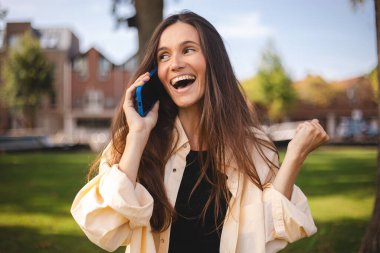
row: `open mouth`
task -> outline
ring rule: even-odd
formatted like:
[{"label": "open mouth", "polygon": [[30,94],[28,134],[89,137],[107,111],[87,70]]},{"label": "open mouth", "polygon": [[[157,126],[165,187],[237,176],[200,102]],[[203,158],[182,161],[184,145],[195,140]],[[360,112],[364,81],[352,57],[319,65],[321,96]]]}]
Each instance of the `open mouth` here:
[{"label": "open mouth", "polygon": [[184,88],[185,87],[192,84],[195,80],[196,79],[195,76],[191,75],[182,75],[184,76],[180,76],[173,79],[171,81],[172,86],[176,89]]}]

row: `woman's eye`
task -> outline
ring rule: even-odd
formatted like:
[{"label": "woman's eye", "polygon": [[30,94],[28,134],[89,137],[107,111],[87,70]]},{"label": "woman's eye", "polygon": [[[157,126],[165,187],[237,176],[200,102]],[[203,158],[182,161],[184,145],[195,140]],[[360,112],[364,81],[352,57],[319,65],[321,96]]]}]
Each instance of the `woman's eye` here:
[{"label": "woman's eye", "polygon": [[158,58],[160,61],[168,59],[169,55],[167,54],[162,54],[158,56]]},{"label": "woman's eye", "polygon": [[192,48],[185,48],[184,51],[185,54],[194,52],[196,50]]}]

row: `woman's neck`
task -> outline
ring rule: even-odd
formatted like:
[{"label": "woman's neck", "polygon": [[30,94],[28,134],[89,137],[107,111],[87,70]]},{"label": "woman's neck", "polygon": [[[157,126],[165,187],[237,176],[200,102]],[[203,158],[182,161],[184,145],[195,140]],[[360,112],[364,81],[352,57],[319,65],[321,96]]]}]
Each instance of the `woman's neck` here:
[{"label": "woman's neck", "polygon": [[199,127],[200,117],[201,113],[199,108],[197,107],[191,107],[193,108],[180,109],[179,112],[179,118],[186,134],[189,140],[189,142],[191,150],[205,150],[206,148],[205,144],[204,143],[202,147],[200,147],[199,138]]}]

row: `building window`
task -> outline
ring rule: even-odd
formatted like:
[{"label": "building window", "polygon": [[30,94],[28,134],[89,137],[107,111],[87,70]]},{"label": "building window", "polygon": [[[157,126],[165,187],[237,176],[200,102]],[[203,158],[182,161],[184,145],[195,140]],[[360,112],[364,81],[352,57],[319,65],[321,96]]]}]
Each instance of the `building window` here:
[{"label": "building window", "polygon": [[75,59],[73,65],[74,71],[76,71],[82,79],[86,79],[88,76],[88,63],[86,58],[84,57],[80,57]]},{"label": "building window", "polygon": [[73,101],[73,108],[82,108],[83,104],[83,99],[81,98],[75,98]]},{"label": "building window", "polygon": [[111,109],[109,108],[113,109],[115,106],[115,99],[111,97],[107,97],[105,100],[105,105],[104,105],[106,109]]},{"label": "building window", "polygon": [[98,90],[88,90],[86,94],[86,99],[85,110],[91,112],[98,112],[103,110],[104,106],[104,96],[102,92]]},{"label": "building window", "polygon": [[19,41],[21,36],[19,35],[21,34],[11,34],[8,38],[8,46],[11,47],[15,46]]},{"label": "building window", "polygon": [[106,79],[109,72],[111,68],[111,64],[108,60],[103,57],[101,57],[98,62],[98,72],[99,78],[100,80],[104,80]]},{"label": "building window", "polygon": [[52,49],[57,48],[59,40],[56,34],[50,33],[47,33],[43,34],[40,40],[41,47],[43,48]]}]

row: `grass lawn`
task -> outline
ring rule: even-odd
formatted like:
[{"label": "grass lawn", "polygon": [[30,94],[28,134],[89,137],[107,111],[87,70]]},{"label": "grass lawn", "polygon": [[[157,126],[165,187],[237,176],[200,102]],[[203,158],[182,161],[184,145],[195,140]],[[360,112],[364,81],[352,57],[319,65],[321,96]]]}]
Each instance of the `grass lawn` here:
[{"label": "grass lawn", "polygon": [[[71,203],[76,193],[85,184],[85,176],[90,163],[95,156],[93,153],[25,153],[21,154],[0,154],[0,253],[25,252],[70,252],[74,253],[99,252],[105,252],[88,241],[76,224],[69,213]],[[304,239],[290,245],[282,252],[290,253],[305,252],[356,252],[372,209],[375,189],[375,167],[376,150],[372,148],[346,148],[326,147],[312,154],[305,163],[298,179],[297,183],[308,196],[314,217],[318,227],[318,233],[310,238]],[[115,252],[124,252],[123,248]]]}]

